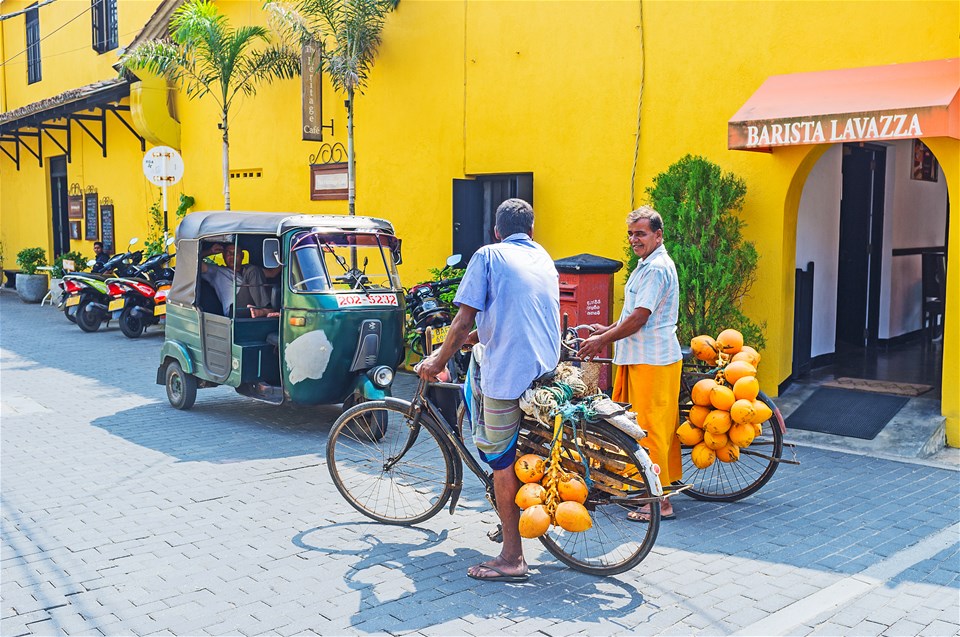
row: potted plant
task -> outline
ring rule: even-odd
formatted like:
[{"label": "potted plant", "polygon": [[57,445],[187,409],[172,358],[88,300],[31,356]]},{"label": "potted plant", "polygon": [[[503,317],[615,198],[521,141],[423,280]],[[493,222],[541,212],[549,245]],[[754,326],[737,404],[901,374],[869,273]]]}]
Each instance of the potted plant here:
[{"label": "potted plant", "polygon": [[64,267],[64,261],[72,261],[73,264],[71,272],[83,272],[87,267],[86,261],[82,254],[76,251],[71,251],[60,255],[54,260],[51,271],[50,288],[53,299],[53,304],[59,303],[60,298],[62,291],[61,285],[64,274],[68,271]]},{"label": "potted plant", "polygon": [[44,297],[48,290],[48,280],[46,274],[37,274],[38,268],[46,264],[45,251],[40,247],[22,249],[17,255],[16,262],[22,271],[16,275],[16,287],[18,294],[23,302],[32,303],[39,303]]}]

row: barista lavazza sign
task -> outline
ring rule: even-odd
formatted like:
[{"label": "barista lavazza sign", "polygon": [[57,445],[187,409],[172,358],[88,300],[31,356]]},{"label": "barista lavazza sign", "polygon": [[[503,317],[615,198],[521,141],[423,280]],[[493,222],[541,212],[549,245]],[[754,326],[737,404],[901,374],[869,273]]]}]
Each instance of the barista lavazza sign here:
[{"label": "barista lavazza sign", "polygon": [[740,122],[731,125],[730,149],[766,148],[781,146],[860,141],[919,138],[923,136],[919,114],[909,112],[886,114],[864,114],[860,116],[823,116],[812,118],[787,119],[754,123]]}]

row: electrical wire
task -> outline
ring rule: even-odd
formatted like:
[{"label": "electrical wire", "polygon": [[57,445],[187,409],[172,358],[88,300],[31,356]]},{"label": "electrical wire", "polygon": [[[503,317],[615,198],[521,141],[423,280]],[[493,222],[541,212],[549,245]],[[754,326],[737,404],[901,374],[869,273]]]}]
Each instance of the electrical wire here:
[{"label": "electrical wire", "polygon": [[636,210],[636,178],[639,155],[641,126],[641,116],[643,99],[645,75],[645,64],[643,7],[643,0],[638,0],[640,13],[639,36],[639,47],[641,60],[640,69],[640,86],[637,111],[636,136],[630,187],[630,210]]},{"label": "electrical wire", "polygon": [[30,11],[35,10],[52,3],[58,0],[44,0],[39,3],[35,5],[29,7],[12,13],[6,14],[0,14],[0,22],[26,13]]},{"label": "electrical wire", "polygon": [[[91,46],[89,44],[69,50],[55,53],[43,54],[41,59],[46,60],[51,58],[69,54],[84,50],[92,50]],[[139,32],[141,29],[137,29],[123,34],[119,34],[117,39],[124,38]],[[12,62],[7,65],[9,66],[14,66],[27,64],[26,60],[18,62]],[[1,66],[5,64],[0,64]]]},{"label": "electrical wire", "polygon": [[[37,41],[37,45],[58,32],[74,21],[86,14],[91,10],[92,6],[88,6],[86,9],[57,28]],[[0,66],[4,66],[9,62],[30,50],[30,46],[27,47],[4,61],[0,62]]]}]

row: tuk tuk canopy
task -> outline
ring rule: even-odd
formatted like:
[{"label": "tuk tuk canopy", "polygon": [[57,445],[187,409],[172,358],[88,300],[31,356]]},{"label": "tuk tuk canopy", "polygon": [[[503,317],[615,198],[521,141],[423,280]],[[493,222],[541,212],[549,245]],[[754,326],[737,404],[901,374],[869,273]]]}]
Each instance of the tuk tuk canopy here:
[{"label": "tuk tuk canopy", "polygon": [[269,234],[278,236],[291,229],[300,228],[314,228],[333,231],[371,231],[380,230],[394,233],[392,225],[386,220],[369,217],[341,215],[317,215],[285,213],[216,211],[194,212],[183,218],[176,232],[178,242],[182,239],[197,239],[209,236],[229,234]]}]

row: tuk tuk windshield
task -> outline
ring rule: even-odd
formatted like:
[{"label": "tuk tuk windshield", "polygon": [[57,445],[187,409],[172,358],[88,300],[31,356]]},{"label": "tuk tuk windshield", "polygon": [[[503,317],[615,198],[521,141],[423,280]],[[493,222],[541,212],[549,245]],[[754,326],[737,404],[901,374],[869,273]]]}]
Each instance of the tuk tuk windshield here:
[{"label": "tuk tuk windshield", "polygon": [[353,292],[374,289],[401,289],[392,250],[397,241],[392,235],[355,232],[302,232],[293,237],[290,253],[290,280],[292,288],[295,292],[315,293],[320,292]]}]

